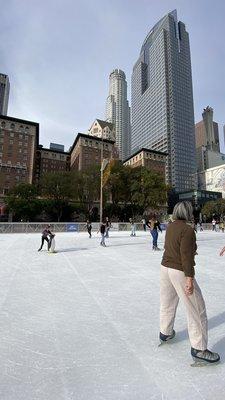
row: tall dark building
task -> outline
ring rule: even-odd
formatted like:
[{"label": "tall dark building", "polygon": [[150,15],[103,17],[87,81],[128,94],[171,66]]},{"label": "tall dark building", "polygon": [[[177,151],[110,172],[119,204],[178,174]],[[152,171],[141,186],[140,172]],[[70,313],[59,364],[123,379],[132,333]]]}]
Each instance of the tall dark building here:
[{"label": "tall dark building", "polygon": [[191,62],[189,40],[189,36],[183,23],[177,20],[176,9],[162,18],[151,30],[144,41],[139,57],[133,68],[131,93],[132,127],[132,134],[131,143],[133,152],[143,147],[168,153],[168,159],[166,169],[167,182],[178,191],[183,191],[196,187],[196,165],[194,119]]},{"label": "tall dark building", "polygon": [[8,105],[9,95],[10,85],[8,76],[0,73],[0,115],[7,115],[8,109]]}]

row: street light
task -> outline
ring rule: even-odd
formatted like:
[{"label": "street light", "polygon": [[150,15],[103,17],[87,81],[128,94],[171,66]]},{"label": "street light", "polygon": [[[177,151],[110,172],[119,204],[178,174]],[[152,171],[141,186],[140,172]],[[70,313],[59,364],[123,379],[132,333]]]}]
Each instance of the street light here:
[{"label": "street light", "polygon": [[101,171],[100,178],[100,223],[102,223],[103,211],[103,173],[105,168],[108,163],[108,160],[103,158],[103,150],[104,146],[103,139],[103,131],[102,129],[101,144],[101,166],[100,173]]}]

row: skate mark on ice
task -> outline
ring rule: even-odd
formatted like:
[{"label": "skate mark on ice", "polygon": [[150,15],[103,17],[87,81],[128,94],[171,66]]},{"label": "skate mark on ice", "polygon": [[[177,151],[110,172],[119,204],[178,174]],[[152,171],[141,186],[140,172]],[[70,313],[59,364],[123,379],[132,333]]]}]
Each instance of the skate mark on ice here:
[{"label": "skate mark on ice", "polygon": [[[96,297],[89,288],[85,281],[84,280],[80,275],[76,268],[72,263],[66,256],[65,254],[62,254],[67,263],[70,268],[74,273],[83,286],[90,296],[94,301],[102,313],[110,324],[117,335],[120,339],[125,345],[128,351],[134,356],[141,366],[148,374],[151,373],[151,369],[146,365],[144,363],[142,359],[138,354],[137,350],[123,335],[120,331],[120,329],[109,313],[105,310],[104,306],[100,300],[96,298]],[[160,396],[162,392],[160,385],[157,384],[153,376],[151,374],[151,379],[152,379],[154,383],[156,388],[160,391]],[[157,393],[156,398],[158,395]]]}]

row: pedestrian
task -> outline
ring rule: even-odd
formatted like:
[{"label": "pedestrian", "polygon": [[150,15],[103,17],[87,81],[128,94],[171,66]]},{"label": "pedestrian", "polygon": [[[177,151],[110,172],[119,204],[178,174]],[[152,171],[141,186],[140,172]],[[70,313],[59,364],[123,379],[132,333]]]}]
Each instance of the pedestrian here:
[{"label": "pedestrian", "polygon": [[92,236],[91,232],[92,230],[92,225],[90,221],[88,220],[87,219],[86,225],[87,231],[89,235],[89,238],[93,237]]},{"label": "pedestrian", "polygon": [[48,225],[47,225],[43,231],[42,234],[41,241],[41,245],[39,249],[37,250],[40,251],[41,251],[44,243],[44,241],[46,241],[48,245],[48,250],[49,250],[51,243],[48,237],[49,236],[53,235],[51,231],[50,232],[50,227],[52,226]]},{"label": "pedestrian", "polygon": [[146,232],[146,221],[144,217],[141,222],[142,222],[144,232],[145,230]]},{"label": "pedestrian", "polygon": [[223,234],[224,232],[224,222],[223,220],[220,224],[220,227],[222,231]]},{"label": "pedestrian", "polygon": [[150,220],[149,220],[147,225],[150,229],[150,232],[152,236],[153,241],[153,245],[152,249],[155,250],[161,250],[158,247],[157,240],[158,242],[158,232],[159,230],[162,234],[162,230],[160,224],[155,215],[154,214]]},{"label": "pedestrian", "polygon": [[109,238],[109,231],[111,227],[111,223],[108,217],[106,217],[106,230],[105,237],[108,238]]},{"label": "pedestrian", "polygon": [[216,231],[216,221],[213,217],[212,224],[212,231]]},{"label": "pedestrian", "polygon": [[131,218],[129,219],[131,226],[131,232],[130,236],[136,236],[136,224],[135,224],[133,219]]},{"label": "pedestrian", "polygon": [[100,229],[99,229],[101,234],[101,238],[100,245],[104,247],[106,247],[105,240],[106,224],[107,223],[103,222],[100,224]]},{"label": "pedestrian", "polygon": [[221,357],[216,353],[212,352],[207,349],[208,339],[208,324],[205,303],[200,289],[195,278],[195,256],[197,248],[196,241],[196,236],[193,227],[189,224],[193,217],[193,209],[191,203],[187,201],[183,201],[176,204],[174,208],[173,215],[174,222],[169,225],[166,232],[164,251],[160,274],[160,332],[159,336],[161,344],[166,342],[175,336],[174,325],[176,311],[179,299],[184,303],[187,314],[189,339],[191,344],[191,354],[194,360],[197,365],[218,362]]},{"label": "pedestrian", "polygon": [[216,232],[219,232],[219,220],[216,220]]}]

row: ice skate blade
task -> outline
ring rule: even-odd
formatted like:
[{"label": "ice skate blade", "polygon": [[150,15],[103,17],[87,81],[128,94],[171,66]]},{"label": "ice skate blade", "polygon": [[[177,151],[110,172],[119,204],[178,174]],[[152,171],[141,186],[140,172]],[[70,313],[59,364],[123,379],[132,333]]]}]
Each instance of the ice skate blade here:
[{"label": "ice skate blade", "polygon": [[159,342],[158,347],[160,347],[164,345],[169,345],[174,343],[175,341],[175,335],[173,338],[169,339],[166,341],[160,341],[160,344]]},{"label": "ice skate blade", "polygon": [[204,360],[193,360],[194,362],[192,365],[191,363],[191,367],[204,367],[216,365],[220,363],[220,360],[219,360],[215,362],[208,362]]}]

